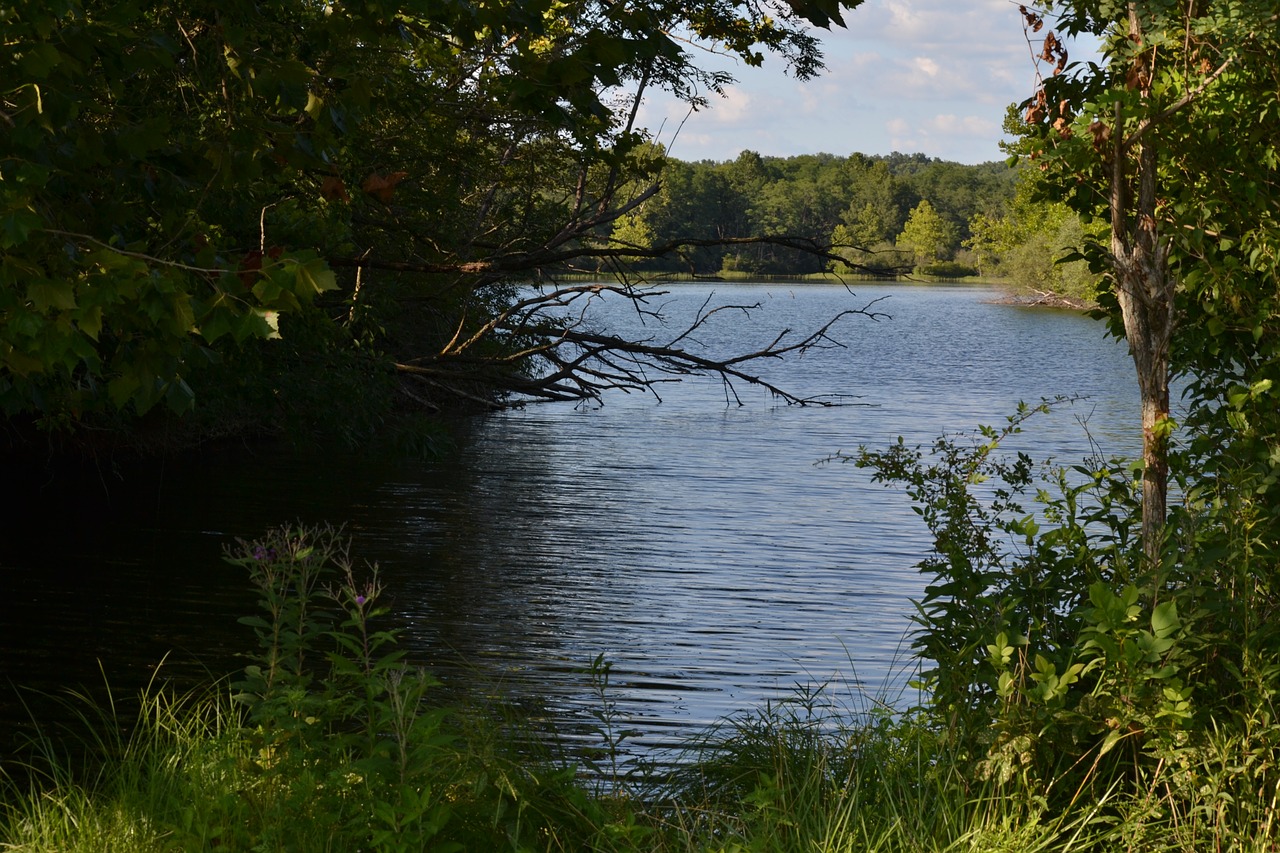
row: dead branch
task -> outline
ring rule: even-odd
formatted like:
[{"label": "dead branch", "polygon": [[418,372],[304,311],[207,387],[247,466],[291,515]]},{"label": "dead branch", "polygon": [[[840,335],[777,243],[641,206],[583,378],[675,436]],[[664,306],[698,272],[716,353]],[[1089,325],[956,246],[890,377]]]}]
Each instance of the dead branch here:
[{"label": "dead branch", "polygon": [[[830,406],[843,404],[830,398],[803,398],[765,379],[749,365],[815,349],[844,346],[832,334],[833,327],[847,316],[860,315],[876,321],[887,316],[874,310],[874,301],[861,308],[844,310],[802,338],[789,329],[780,330],[767,344],[750,352],[719,357],[687,347],[698,331],[724,312],[760,310],[760,304],[710,306],[710,296],[687,325],[661,343],[653,336],[637,341],[588,327],[585,311],[590,301],[606,291],[629,298],[642,315],[661,319],[661,312],[649,307],[649,300],[666,295],[667,291],[644,291],[620,285],[591,284],[564,287],[527,296],[483,326],[483,330],[433,355],[409,359],[395,365],[403,375],[472,403],[499,399],[499,405],[514,406],[533,401],[572,401],[599,400],[609,390],[648,392],[660,400],[659,385],[691,376],[717,376],[723,380],[728,401],[743,405],[735,384],[759,387],[791,406]],[[500,360],[473,354],[482,341],[497,336],[535,341],[528,346],[515,348]],[[532,360],[545,368],[534,373],[517,369]]]}]

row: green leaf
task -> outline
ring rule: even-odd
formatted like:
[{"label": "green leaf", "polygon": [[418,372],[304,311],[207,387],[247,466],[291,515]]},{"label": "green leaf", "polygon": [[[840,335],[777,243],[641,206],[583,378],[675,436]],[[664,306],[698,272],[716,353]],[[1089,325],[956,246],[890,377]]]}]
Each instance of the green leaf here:
[{"label": "green leaf", "polygon": [[176,414],[181,414],[191,410],[194,406],[195,400],[195,393],[184,379],[178,377],[168,384],[165,394],[165,402],[169,409]]},{"label": "green leaf", "polygon": [[108,384],[108,396],[117,409],[123,409],[128,403],[138,393],[142,386],[142,378],[135,372],[131,371],[122,374],[110,380]]},{"label": "green leaf", "polygon": [[82,333],[95,342],[98,340],[103,324],[103,310],[101,306],[95,305],[85,310],[78,319],[77,324]]},{"label": "green leaf", "polygon": [[298,264],[295,271],[296,281],[296,292],[300,295],[308,296],[337,289],[336,276],[322,259],[317,258]]},{"label": "green leaf", "polygon": [[1104,739],[1103,743],[1099,751],[1099,756],[1105,755],[1109,752],[1126,736],[1127,732],[1119,728],[1111,730]]},{"label": "green leaf", "polygon": [[284,291],[278,282],[274,281],[272,277],[263,276],[253,285],[252,290],[254,294],[263,305],[270,305],[276,302]]},{"label": "green leaf", "polygon": [[45,279],[28,285],[28,297],[39,310],[47,312],[50,308],[64,310],[70,310],[76,308],[76,303],[73,286],[69,281],[56,281]]},{"label": "green leaf", "polygon": [[233,339],[238,343],[250,338],[266,338],[279,337],[278,333],[275,328],[266,318],[267,312],[256,309],[233,318],[228,314]]},{"label": "green leaf", "polygon": [[1157,606],[1153,611],[1151,620],[1152,632],[1155,637],[1164,639],[1180,628],[1180,621],[1177,614],[1176,601],[1171,600]]},{"label": "green leaf", "polygon": [[255,308],[244,316],[244,324],[254,336],[267,339],[280,339],[280,334],[278,328],[278,312],[274,311]]},{"label": "green leaf", "polygon": [[27,47],[20,53],[19,69],[26,75],[35,78],[45,78],[53,68],[60,64],[63,58],[54,45],[47,43],[38,43]]},{"label": "green leaf", "polygon": [[28,209],[20,209],[6,214],[0,221],[0,248],[11,249],[26,242],[31,231],[40,227],[43,221],[40,216]]},{"label": "green leaf", "polygon": [[199,332],[204,339],[210,343],[225,335],[232,333],[233,327],[231,311],[223,309],[212,310],[199,327]]}]

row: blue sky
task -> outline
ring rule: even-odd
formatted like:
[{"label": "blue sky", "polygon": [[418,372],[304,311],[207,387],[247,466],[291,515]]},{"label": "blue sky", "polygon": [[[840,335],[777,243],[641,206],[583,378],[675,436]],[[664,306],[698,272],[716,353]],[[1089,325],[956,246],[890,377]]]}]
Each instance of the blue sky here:
[{"label": "blue sky", "polygon": [[[1023,30],[1018,4],[1009,0],[870,0],[844,15],[848,28],[819,31],[828,70],[805,84],[786,76],[780,59],[767,55],[764,68],[753,68],[715,56],[705,56],[704,65],[730,71],[738,80],[723,99],[713,96],[710,108],[687,116],[687,108],[666,97],[646,99],[639,121],[667,145],[672,156],[685,160],[732,160],[744,148],[779,157],[818,152],[884,154],[899,150],[971,164],[1003,158],[997,146],[1007,105],[1027,98],[1034,91],[1036,69]],[[1074,62],[1088,51],[1076,44],[1070,57]]]}]

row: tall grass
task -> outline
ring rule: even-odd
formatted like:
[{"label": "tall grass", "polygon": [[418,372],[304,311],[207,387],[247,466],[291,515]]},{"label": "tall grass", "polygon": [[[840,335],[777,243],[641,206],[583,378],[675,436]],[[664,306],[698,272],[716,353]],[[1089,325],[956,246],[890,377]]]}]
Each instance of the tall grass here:
[{"label": "tall grass", "polygon": [[584,684],[597,693],[599,749],[575,755],[558,752],[553,742],[487,710],[440,707],[430,677],[403,664],[388,633],[376,630],[380,581],[349,561],[339,532],[327,528],[277,531],[228,555],[247,569],[261,592],[264,617],[248,617],[262,644],[241,680],[179,695],[154,685],[128,701],[69,695],[73,726],[32,736],[22,764],[10,766],[3,781],[0,849],[33,853],[123,851],[594,851],[840,853],[1002,853],[1275,851],[1278,836],[1280,729],[1270,702],[1239,708],[1240,718],[1157,760],[1118,739],[1108,751],[1095,742],[1055,765],[1014,740],[1001,773],[978,745],[1007,743],[986,732],[967,730],[929,704],[895,710],[882,700],[851,708],[820,687],[742,713],[691,739],[672,763],[650,768],[621,760],[627,732],[610,695],[609,665],[600,657],[584,671]]},{"label": "tall grass", "polygon": [[99,707],[83,696],[72,697],[78,732],[40,735],[31,744],[25,784],[10,776],[0,828],[0,842],[5,850],[74,852],[227,850],[296,851],[398,850],[831,851],[1058,850],[1085,849],[1057,844],[1064,830],[1021,801],[970,788],[950,770],[936,733],[921,719],[880,714],[853,720],[815,711],[814,695],[804,694],[731,720],[690,742],[678,772],[633,779],[626,789],[582,785],[572,763],[530,753],[529,741],[472,717],[457,726],[458,741],[442,739],[417,773],[413,794],[434,820],[402,822],[395,833],[378,834],[378,811],[394,799],[365,777],[353,755],[289,754],[288,742],[265,749],[225,683],[199,693],[174,696],[157,687],[140,696],[131,713],[115,700]]},{"label": "tall grass", "polygon": [[288,755],[290,744],[278,744],[267,753],[224,683],[203,692],[174,696],[157,687],[141,695],[128,712],[123,701],[94,706],[85,696],[72,697],[79,730],[35,737],[23,773],[9,774],[0,821],[0,850],[52,853],[229,850],[262,851],[438,850],[764,851],[807,853],[950,852],[1024,853],[1082,851],[1274,851],[1277,791],[1248,791],[1243,746],[1224,737],[1198,769],[1199,786],[1178,788],[1172,776],[1139,797],[1113,780],[1098,797],[1054,813],[1042,791],[1019,781],[978,780],[961,774],[967,763],[926,715],[824,710],[809,692],[744,713],[689,741],[675,771],[630,778],[625,789],[583,784],[572,761],[531,751],[530,740],[491,720],[461,718],[418,767],[411,791],[426,820],[402,820],[396,831],[379,834],[379,811],[410,796],[389,797],[351,756]]},{"label": "tall grass", "polygon": [[689,745],[694,757],[672,779],[667,797],[669,820],[678,826],[686,845],[675,849],[802,851],[813,853],[868,851],[1032,851],[1097,849],[1109,833],[1090,811],[1051,817],[1034,795],[964,778],[943,732],[922,711],[898,715],[881,708],[870,712],[828,708],[814,692],[800,691],[793,697],[724,722]]},{"label": "tall grass", "polygon": [[237,788],[233,770],[248,758],[236,737],[243,711],[231,704],[224,689],[177,695],[154,686],[124,703],[109,693],[104,705],[79,692],[64,698],[68,721],[59,732],[40,730],[31,738],[22,763],[6,768],[3,842],[5,849],[61,851],[148,851],[191,848],[180,843],[180,826],[193,826],[193,816]]}]

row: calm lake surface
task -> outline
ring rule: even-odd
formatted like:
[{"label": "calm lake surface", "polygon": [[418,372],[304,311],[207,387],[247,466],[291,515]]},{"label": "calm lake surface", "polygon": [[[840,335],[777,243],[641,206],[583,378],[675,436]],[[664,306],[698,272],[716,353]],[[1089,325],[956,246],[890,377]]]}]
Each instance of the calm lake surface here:
[{"label": "calm lake surface", "polygon": [[905,637],[912,603],[925,584],[912,566],[929,550],[927,534],[902,492],[876,485],[852,465],[814,463],[840,450],[885,446],[901,435],[915,444],[981,424],[1001,425],[1018,403],[1060,394],[1087,394],[1089,399],[1031,422],[1015,447],[1069,464],[1094,452],[1136,454],[1140,448],[1136,383],[1124,346],[1104,338],[1102,325],[1074,313],[1003,305],[989,288],[855,284],[853,293],[832,285],[674,285],[660,298],[671,324],[646,324],[622,300],[602,299],[589,310],[591,322],[609,330],[669,340],[714,290],[713,304],[762,305],[756,313],[724,312],[695,338],[712,353],[759,349],[784,328],[806,333],[841,311],[873,304],[880,318],[846,317],[831,332],[842,345],[762,366],[769,380],[799,395],[857,395],[856,406],[791,408],[742,383],[735,387],[743,405],[730,404],[718,379],[660,386],[658,395],[612,393],[600,408],[546,403],[477,420],[460,432],[457,453],[437,463],[237,447],[121,475],[108,469],[74,482],[50,482],[21,496],[24,509],[8,517],[0,550],[0,582],[6,606],[0,629],[0,712],[9,722],[24,715],[16,697],[26,688],[49,691],[110,681],[119,691],[144,684],[167,653],[161,672],[183,681],[232,671],[252,637],[234,620],[252,610],[252,598],[237,571],[219,560],[224,544],[291,520],[347,522],[357,555],[380,563],[411,660],[434,669],[452,688],[526,703],[569,739],[586,731],[598,702],[582,669],[601,653],[613,664],[611,693],[623,725],[639,730],[636,749],[661,746],[723,717],[820,682],[853,708],[901,692],[911,665]]}]

